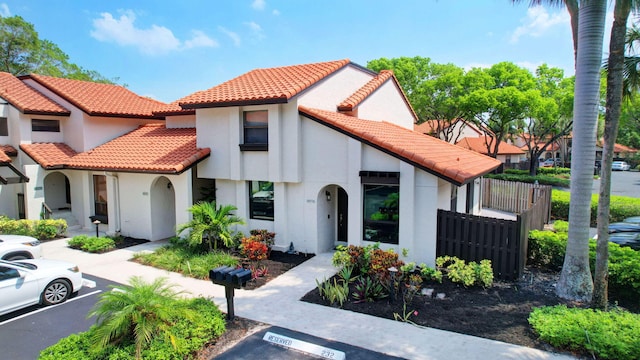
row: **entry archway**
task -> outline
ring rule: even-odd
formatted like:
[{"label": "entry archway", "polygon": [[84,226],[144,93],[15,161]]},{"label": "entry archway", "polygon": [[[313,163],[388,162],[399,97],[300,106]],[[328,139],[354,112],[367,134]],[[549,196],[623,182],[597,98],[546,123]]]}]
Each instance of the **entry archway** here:
[{"label": "entry archway", "polygon": [[341,186],[333,184],[323,187],[319,192],[316,199],[317,211],[318,252],[324,252],[329,251],[339,245],[347,245],[348,241],[348,194]]},{"label": "entry archway", "polygon": [[175,199],[175,191],[171,182],[167,177],[161,176],[154,180],[151,186],[150,192],[151,220],[151,233],[152,235],[150,240],[154,241],[171,237],[175,235],[176,220]]}]

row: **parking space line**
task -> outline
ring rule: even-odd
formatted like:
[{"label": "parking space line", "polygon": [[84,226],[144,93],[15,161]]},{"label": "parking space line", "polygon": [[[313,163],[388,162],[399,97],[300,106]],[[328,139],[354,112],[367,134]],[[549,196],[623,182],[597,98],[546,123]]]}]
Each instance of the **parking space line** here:
[{"label": "parking space line", "polygon": [[79,296],[78,296],[68,300],[63,303],[51,306],[46,306],[32,312],[26,313],[17,317],[0,322],[0,326],[14,321],[20,319],[24,318],[28,316],[42,312],[46,310],[55,308],[62,305],[67,304],[80,299],[102,292],[102,290],[98,290]]}]

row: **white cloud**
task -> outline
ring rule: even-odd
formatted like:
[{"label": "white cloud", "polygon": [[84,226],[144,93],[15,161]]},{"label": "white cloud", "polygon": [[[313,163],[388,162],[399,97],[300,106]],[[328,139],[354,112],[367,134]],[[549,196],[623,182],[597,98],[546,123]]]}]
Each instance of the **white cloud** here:
[{"label": "white cloud", "polygon": [[199,30],[192,30],[193,37],[191,39],[184,42],[184,48],[187,49],[199,47],[218,47],[219,45],[217,41],[209,37],[203,32]]},{"label": "white cloud", "polygon": [[10,17],[11,15],[11,13],[7,4],[5,3],[1,3],[0,6],[0,16],[5,17]]},{"label": "white cloud", "polygon": [[139,49],[142,53],[150,55],[156,55],[198,47],[213,47],[217,46],[217,42],[209,37],[201,31],[194,30],[192,39],[185,41],[184,46],[178,38],[176,38],[171,30],[163,26],[153,25],[147,29],[136,28],[135,23],[136,17],[133,11],[128,10],[122,12],[119,18],[115,18],[109,13],[101,13],[101,17],[93,20],[93,29],[90,34],[97,40],[105,42],[112,42],[124,46],[131,46]]},{"label": "white cloud", "polygon": [[243,24],[247,26],[251,30],[253,34],[256,38],[261,39],[265,38],[265,36],[263,32],[263,30],[260,25],[252,21],[253,22],[244,22]]},{"label": "white cloud", "polygon": [[280,15],[280,11],[276,9],[275,8],[272,12],[272,13],[274,16],[278,16]]},{"label": "white cloud", "polygon": [[266,3],[264,0],[254,0],[251,5],[251,7],[255,10],[264,10]]},{"label": "white cloud", "polygon": [[223,33],[229,37],[233,41],[235,46],[237,47],[240,46],[241,42],[240,36],[236,33],[229,30],[221,26],[219,26],[218,29]]},{"label": "white cloud", "polygon": [[527,36],[538,37],[544,34],[557,25],[562,24],[569,26],[570,21],[570,17],[567,11],[561,11],[551,15],[542,5],[528,8],[526,17],[521,20],[522,25],[516,28],[513,33],[510,40],[511,43],[517,43],[521,36]]}]

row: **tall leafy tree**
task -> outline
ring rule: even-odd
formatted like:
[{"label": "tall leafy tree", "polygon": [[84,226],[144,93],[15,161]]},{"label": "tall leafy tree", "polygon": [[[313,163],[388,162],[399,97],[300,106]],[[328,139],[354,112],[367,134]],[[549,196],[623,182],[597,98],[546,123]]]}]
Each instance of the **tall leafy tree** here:
[{"label": "tall leafy tree", "polygon": [[0,71],[8,72],[18,76],[32,73],[82,80],[107,83],[113,82],[94,71],[84,69],[77,65],[70,62],[68,55],[61,50],[57,45],[48,40],[40,39],[38,34],[33,25],[17,15],[10,17],[0,17]]},{"label": "tall leafy tree", "polygon": [[539,157],[551,146],[561,143],[570,133],[573,123],[573,103],[574,81],[573,77],[565,78],[563,70],[558,68],[552,68],[544,64],[536,68],[536,89],[540,92],[541,98],[540,102],[529,115],[521,134],[526,139],[525,145],[531,161],[529,169],[530,175],[536,175]]},{"label": "tall leafy tree", "polygon": [[485,142],[488,154],[493,157],[497,156],[500,143],[517,134],[519,129],[524,126],[524,119],[534,112],[538,111],[537,107],[543,102],[539,91],[535,90],[535,82],[532,74],[527,70],[509,62],[501,62],[487,69],[474,69],[468,72],[465,80],[473,85],[468,87],[474,90],[463,96],[461,100],[468,119],[473,121],[485,130]]},{"label": "tall leafy tree", "polygon": [[453,125],[456,121],[464,115],[461,107],[460,98],[468,90],[465,86],[463,69],[453,64],[440,64],[434,63],[429,58],[417,57],[403,57],[390,59],[384,58],[369,61],[366,66],[374,71],[387,70],[393,71],[419,118],[419,123],[431,121],[435,133],[444,140],[450,142],[456,142],[459,133]]}]

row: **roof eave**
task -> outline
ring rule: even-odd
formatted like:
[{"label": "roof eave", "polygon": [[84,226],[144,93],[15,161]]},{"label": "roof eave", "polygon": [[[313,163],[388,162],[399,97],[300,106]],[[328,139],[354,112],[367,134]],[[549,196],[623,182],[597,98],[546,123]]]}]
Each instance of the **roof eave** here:
[{"label": "roof eave", "polygon": [[186,104],[182,103],[179,103],[180,106],[185,109],[190,109],[213,108],[221,107],[244,106],[254,105],[277,104],[288,103],[290,98],[285,96],[280,97],[259,99],[241,100],[234,101],[216,102],[190,103]]},{"label": "roof eave", "polygon": [[49,111],[34,110],[28,109],[19,109],[22,113],[27,114],[39,115],[56,116],[70,116],[72,112],[68,111],[63,112]]},{"label": "roof eave", "polygon": [[472,181],[476,178],[486,175],[500,166],[500,164],[496,164],[495,166],[476,176],[469,176],[459,180],[445,175],[416,162],[406,157],[402,156],[363,138],[355,135],[343,129],[318,118],[299,109],[299,114],[339,132],[374,148],[403,161],[413,166],[440,178],[453,184],[458,186],[462,186]]}]

